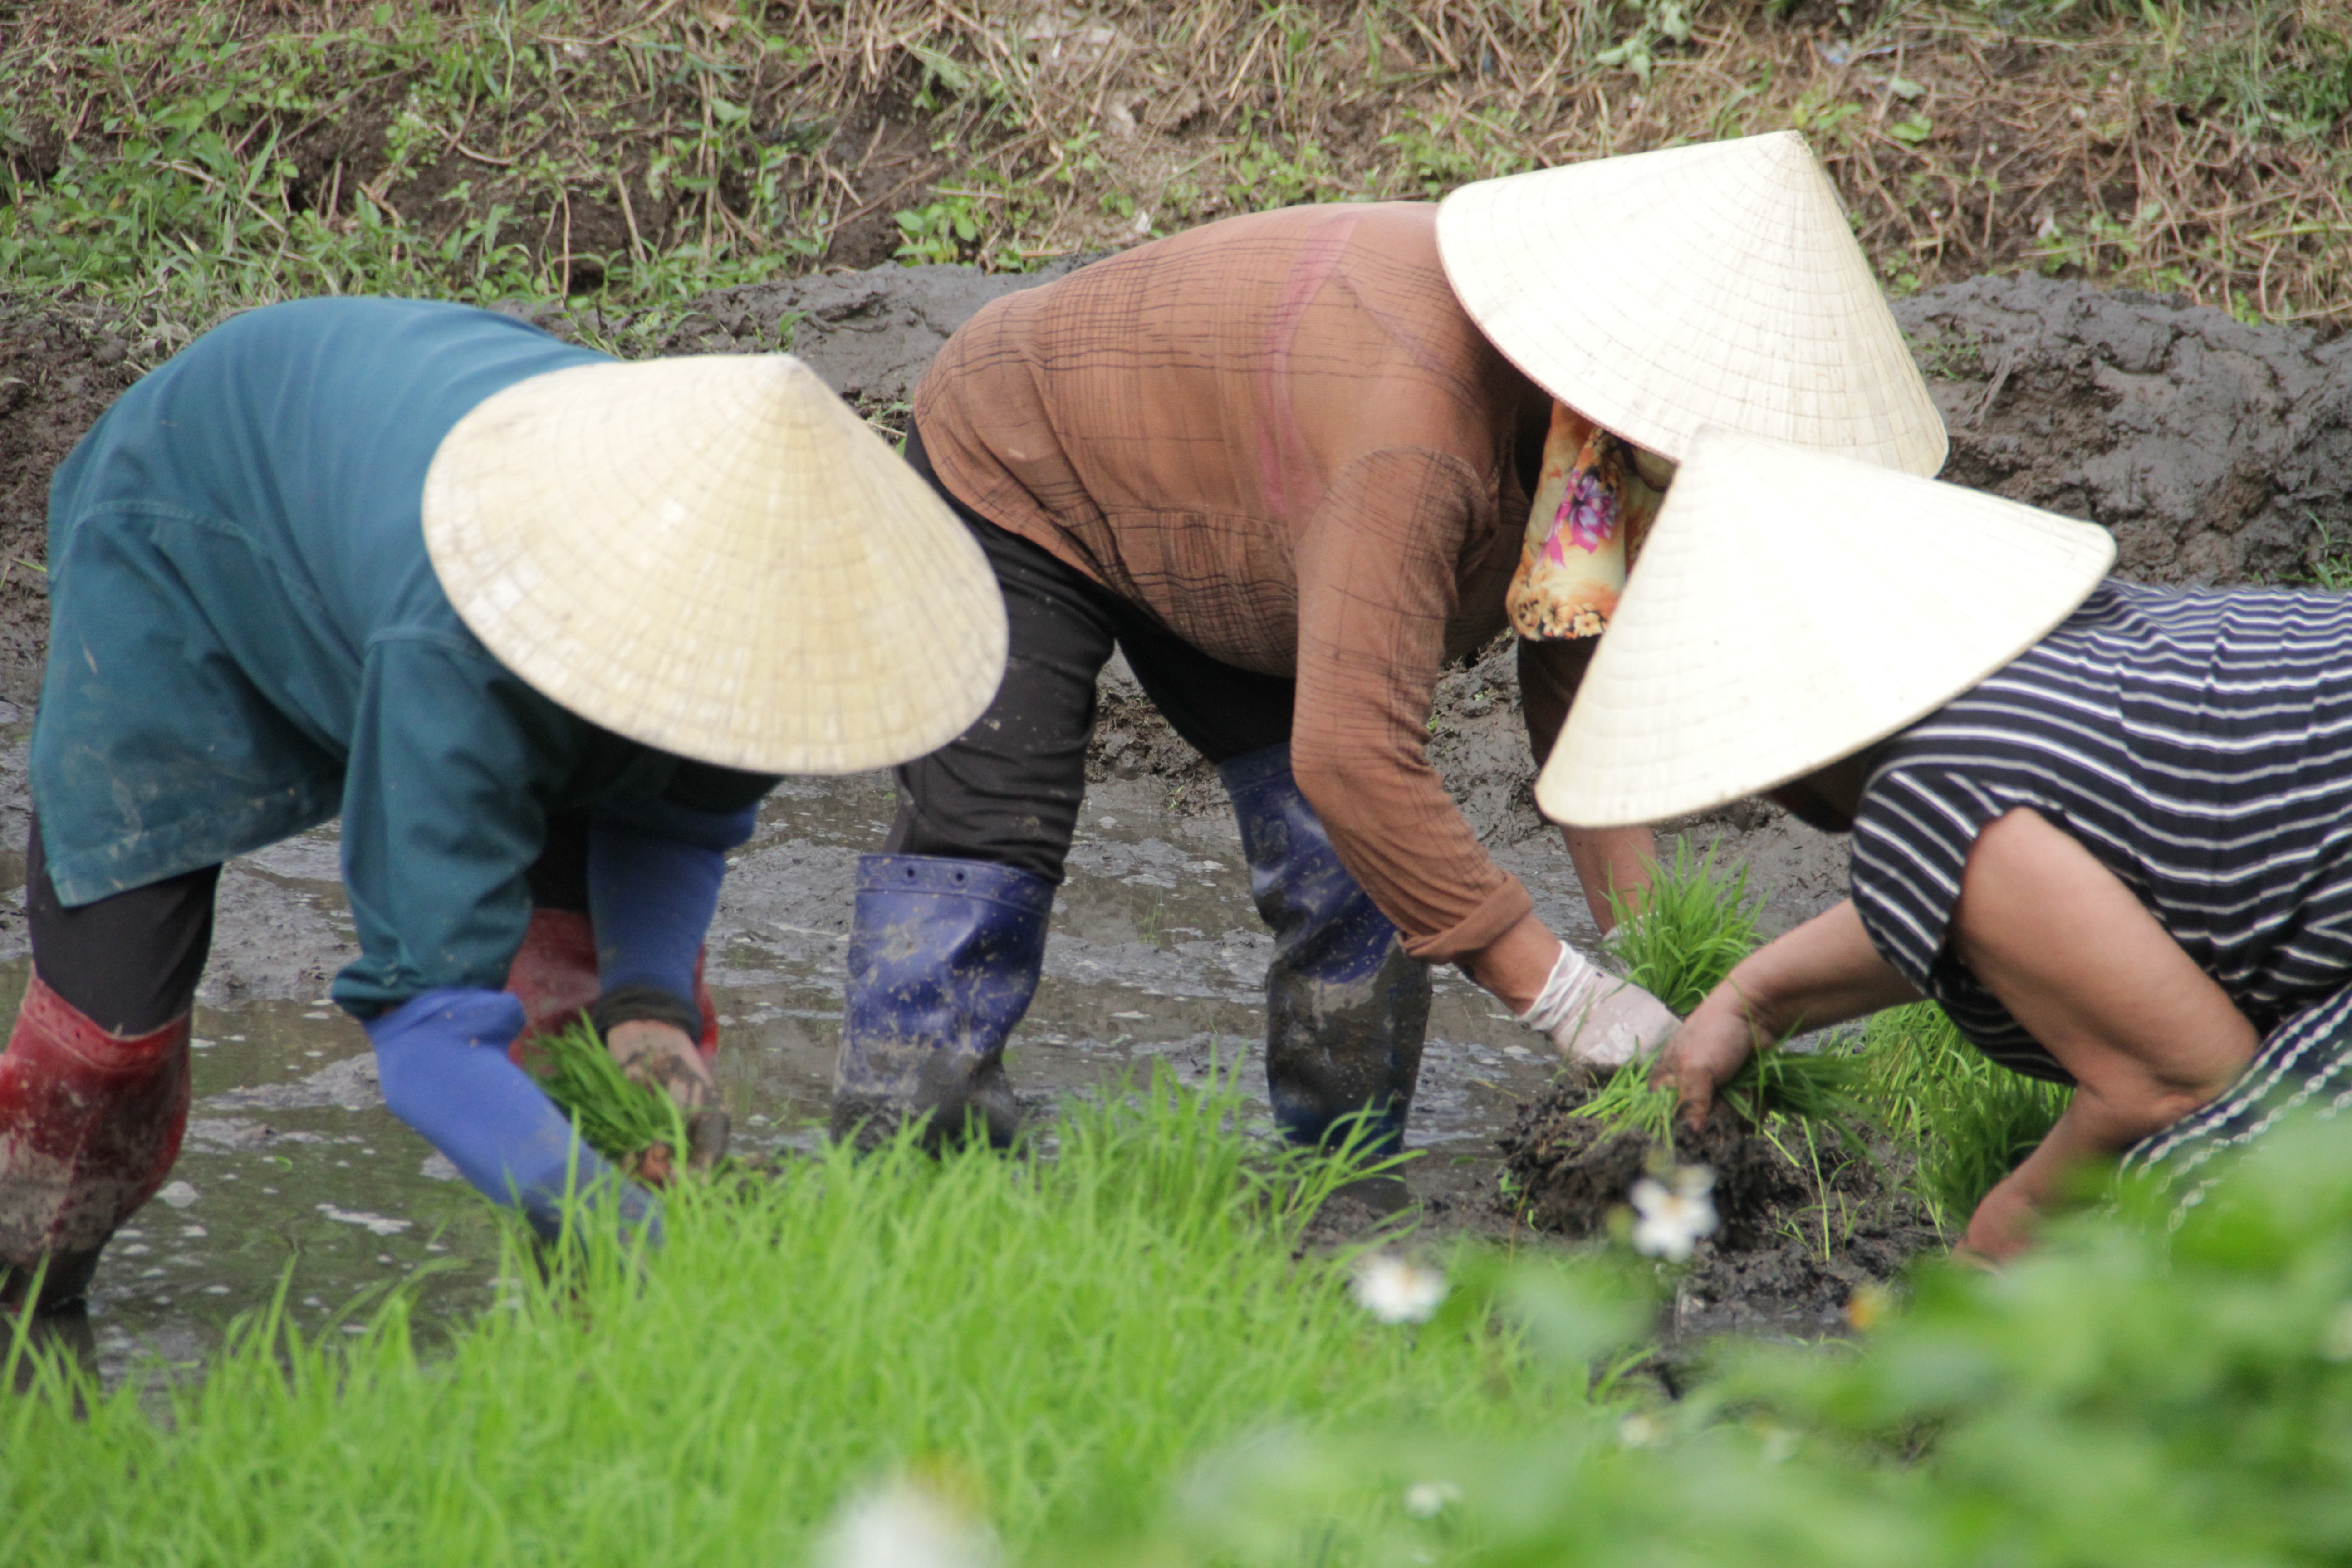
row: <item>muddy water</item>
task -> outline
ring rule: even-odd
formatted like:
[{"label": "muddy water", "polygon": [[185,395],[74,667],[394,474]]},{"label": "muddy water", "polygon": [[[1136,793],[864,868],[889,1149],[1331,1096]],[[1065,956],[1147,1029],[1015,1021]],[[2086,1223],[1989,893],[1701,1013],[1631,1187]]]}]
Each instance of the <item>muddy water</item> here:
[{"label": "muddy water", "polygon": [[[195,1016],[194,1113],[173,1181],[122,1230],[98,1273],[89,1316],[101,1371],[200,1364],[234,1317],[265,1306],[283,1284],[296,1321],[329,1333],[398,1280],[413,1280],[428,1335],[494,1301],[500,1236],[488,1207],[383,1107],[362,1030],[323,1000],[328,979],[353,949],[331,826],[230,865],[224,873],[215,950]],[[1090,794],[1054,918],[1040,992],[1009,1058],[1016,1083],[1041,1108],[1162,1058],[1188,1079],[1242,1057],[1245,1082],[1263,1108],[1263,970],[1272,946],[1250,903],[1237,834],[1228,816],[1170,816],[1148,783],[1112,783]],[[893,804],[886,777],[787,782],[766,805],[758,835],[737,858],[711,936],[711,984],[722,1016],[719,1079],[742,1152],[814,1146],[827,1110],[856,857],[879,841]],[[1410,1142],[1424,1151],[1411,1183],[1434,1211],[1469,1218],[1498,1170],[1494,1139],[1517,1103],[1549,1077],[1534,1039],[1453,970],[1441,970]],[[1576,933],[1565,856],[1539,842],[1508,859],[1538,889],[1546,914]],[[0,970],[0,1005],[12,1011],[27,973],[19,919],[9,922],[16,955]],[[9,783],[22,780],[22,724],[0,731]],[[21,859],[10,855],[0,867],[21,883]]]}]

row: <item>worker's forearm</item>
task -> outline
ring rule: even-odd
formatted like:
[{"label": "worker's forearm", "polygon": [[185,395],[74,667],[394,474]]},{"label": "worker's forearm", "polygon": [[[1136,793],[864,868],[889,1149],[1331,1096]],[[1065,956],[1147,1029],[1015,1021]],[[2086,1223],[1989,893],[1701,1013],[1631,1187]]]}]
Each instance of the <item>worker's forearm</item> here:
[{"label": "worker's forearm", "polygon": [[2086,1165],[2116,1158],[2142,1140],[2170,1126],[2215,1096],[2201,1089],[2182,1090],[2150,1081],[2115,1093],[2089,1083],[2078,1087],[2065,1111],[2028,1157],[1985,1197],[1972,1216],[1961,1247],[1965,1253],[1997,1261],[2017,1255],[2031,1240],[2035,1219],[2065,1195],[2068,1186]]},{"label": "worker's forearm", "polygon": [[624,1228],[659,1244],[659,1205],[577,1139],[572,1124],[531,1078],[509,1058],[508,1047],[524,1025],[523,1006],[507,992],[450,989],[428,993],[367,1022],[387,1107],[454,1163],[470,1184],[495,1202],[519,1207],[540,1234],[551,1240],[560,1231],[567,1198],[605,1188],[617,1194]]},{"label": "worker's forearm", "polygon": [[1496,942],[1464,959],[1462,966],[1471,978],[1517,1014],[1526,1013],[1541,993],[1559,956],[1561,942],[1531,913],[1521,920]]},{"label": "worker's forearm", "polygon": [[1797,1031],[1846,1022],[1885,1007],[1917,999],[1916,993],[1875,952],[1850,900],[1790,931],[1742,961],[1700,1009],[1737,1010],[1759,1045]]}]

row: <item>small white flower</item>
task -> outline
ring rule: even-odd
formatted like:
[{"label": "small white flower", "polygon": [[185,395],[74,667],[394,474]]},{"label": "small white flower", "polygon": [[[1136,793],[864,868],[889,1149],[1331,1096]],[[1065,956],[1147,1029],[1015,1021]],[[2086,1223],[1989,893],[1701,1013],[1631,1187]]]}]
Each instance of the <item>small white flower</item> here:
[{"label": "small white flower", "polygon": [[1625,1417],[1619,1425],[1618,1433],[1621,1442],[1626,1447],[1638,1448],[1654,1447],[1663,1442],[1666,1436],[1666,1427],[1655,1415],[1644,1412],[1637,1412]]},{"label": "small white flower", "polygon": [[1424,1322],[1431,1318],[1450,1289],[1442,1271],[1421,1268],[1389,1254],[1376,1254],[1359,1262],[1351,1289],[1357,1302],[1384,1323]]},{"label": "small white flower", "polygon": [[821,1568],[986,1568],[996,1560],[992,1540],[985,1526],[950,1499],[917,1480],[902,1478],[853,1498],[835,1519],[816,1556]]},{"label": "small white flower", "polygon": [[1675,1169],[1670,1184],[1647,1176],[1634,1183],[1629,1196],[1637,1215],[1632,1240],[1638,1253],[1675,1262],[1686,1261],[1698,1239],[1714,1233],[1719,1221],[1710,1195],[1715,1178],[1712,1171],[1703,1166],[1685,1166]]},{"label": "small white flower", "polygon": [[163,1203],[175,1209],[184,1210],[199,1201],[199,1191],[185,1180],[174,1180],[161,1189],[156,1195]]},{"label": "small white flower", "polygon": [[1425,1520],[1433,1518],[1450,1505],[1460,1502],[1463,1493],[1456,1484],[1447,1480],[1416,1482],[1406,1489],[1403,1499],[1404,1510],[1413,1518]]}]

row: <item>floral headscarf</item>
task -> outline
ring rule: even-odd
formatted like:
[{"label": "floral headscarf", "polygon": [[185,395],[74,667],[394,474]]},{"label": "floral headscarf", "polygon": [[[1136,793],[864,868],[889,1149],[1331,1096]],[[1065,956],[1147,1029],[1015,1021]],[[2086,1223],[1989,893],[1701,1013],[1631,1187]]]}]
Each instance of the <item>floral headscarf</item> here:
[{"label": "floral headscarf", "polygon": [[1507,613],[1516,633],[1528,639],[1579,639],[1602,635],[1660,502],[1662,494],[1642,477],[1631,445],[1555,401],[1519,563],[1507,592]]}]

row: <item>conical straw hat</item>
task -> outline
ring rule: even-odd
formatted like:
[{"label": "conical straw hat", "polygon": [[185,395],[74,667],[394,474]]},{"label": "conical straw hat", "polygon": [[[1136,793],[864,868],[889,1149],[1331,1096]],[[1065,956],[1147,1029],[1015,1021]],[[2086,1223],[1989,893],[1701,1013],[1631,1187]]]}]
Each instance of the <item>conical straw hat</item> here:
[{"label": "conical straw hat", "polygon": [[1693,445],[1665,500],[1536,789],[1539,806],[1557,821],[1593,827],[1648,823],[1723,804],[1790,781],[1853,753],[1924,716],[2011,661],[2073,612],[2109,571],[2116,545],[2104,529],[1966,489],[1724,430],[1707,430]]},{"label": "conical straw hat", "polygon": [[1829,182],[1798,133],[1784,132],[1591,162],[1465,185],[1446,197],[1437,216],[1440,252],[1456,296],[1495,346],[1559,400],[1625,439],[1680,461],[1701,426],[1717,426],[1834,451],[1922,475],[1938,472],[1948,448],[1944,426]]},{"label": "conical straw hat", "polygon": [[474,408],[442,441],[425,480],[423,525],[433,565],[457,614],[495,656],[536,689],[577,714],[633,740],[690,758],[761,773],[837,773],[897,763],[936,748],[963,731],[995,694],[1005,662],[1007,621],[995,578],[968,531],[919,476],[795,358],[776,354],[699,356],[577,367],[520,382]]}]

